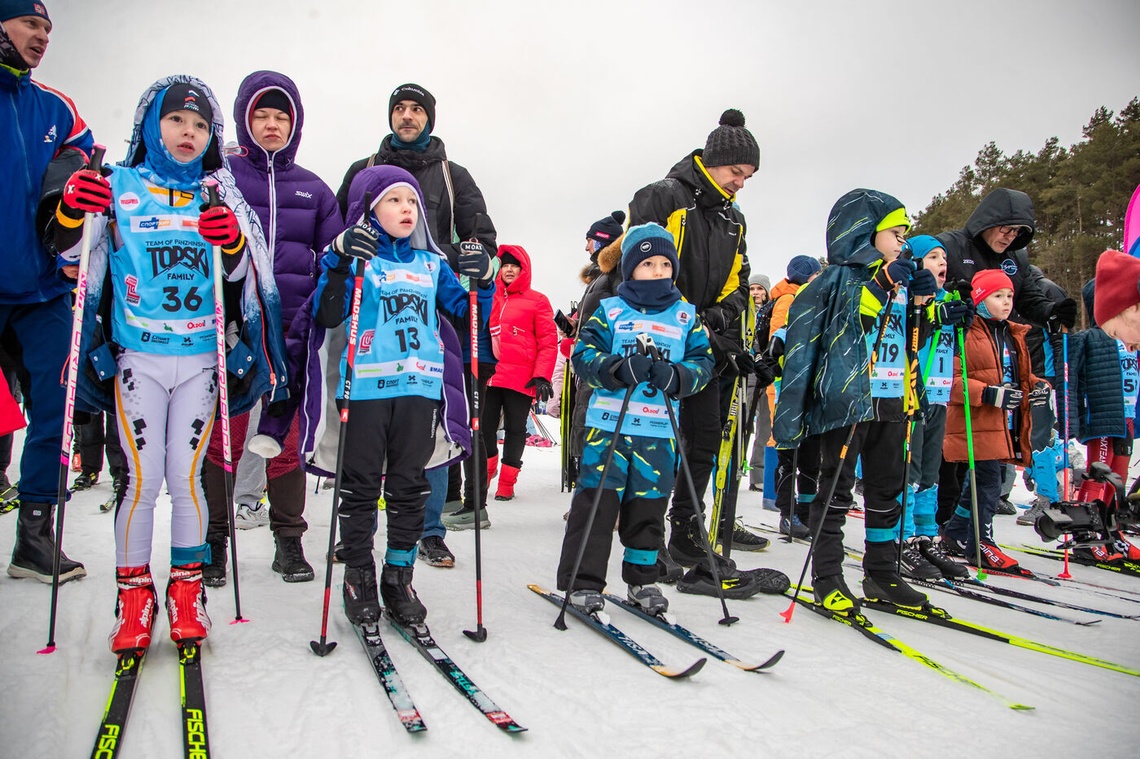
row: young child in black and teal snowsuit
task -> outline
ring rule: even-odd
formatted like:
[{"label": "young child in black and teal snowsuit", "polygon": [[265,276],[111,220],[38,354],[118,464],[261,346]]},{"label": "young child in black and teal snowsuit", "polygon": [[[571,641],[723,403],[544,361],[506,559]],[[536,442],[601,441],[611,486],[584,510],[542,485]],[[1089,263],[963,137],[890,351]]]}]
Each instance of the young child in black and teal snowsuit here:
[{"label": "young child in black and teal snowsuit", "polygon": [[[778,448],[796,448],[808,435],[820,436],[820,493],[812,503],[809,526],[818,537],[813,550],[812,578],[816,600],[832,611],[849,612],[859,604],[841,577],[844,554],[842,526],[852,502],[855,462],[862,453],[866,531],[864,595],[909,607],[921,606],[927,598],[902,581],[896,570],[907,417],[918,401],[911,392],[910,363],[907,359],[908,305],[915,296],[932,296],[937,288],[934,276],[901,256],[909,220],[899,200],[878,191],[861,189],[848,192],[833,206],[827,226],[828,268],[798,293],[789,311],[782,383],[773,429]],[[871,358],[880,331],[884,335],[876,355]],[[825,499],[834,480],[835,490],[830,502]]]},{"label": "young child in black and teal snowsuit", "polygon": [[[558,589],[571,591],[570,602],[586,613],[601,610],[614,522],[625,550],[622,571],[630,599],[652,615],[665,612],[669,604],[656,584],[658,577],[657,550],[663,544],[665,508],[674,483],[677,461],[677,444],[665,402],[677,413],[678,398],[699,392],[711,379],[714,363],[708,339],[692,305],[683,302],[675,285],[678,259],[672,236],[658,224],[650,223],[630,228],[622,241],[622,281],[615,297],[605,298],[581,328],[571,358],[576,374],[595,388],[586,415],[587,430],[577,486],[573,496],[557,574]],[[651,336],[661,356],[657,360],[637,351],[639,335]],[[620,435],[613,436],[623,403],[629,389],[633,387]],[[592,502],[599,487],[603,488],[589,535],[585,534]],[[587,542],[579,569],[571,587],[573,566],[583,540]],[[600,480],[612,440],[616,448],[604,482]]]}]

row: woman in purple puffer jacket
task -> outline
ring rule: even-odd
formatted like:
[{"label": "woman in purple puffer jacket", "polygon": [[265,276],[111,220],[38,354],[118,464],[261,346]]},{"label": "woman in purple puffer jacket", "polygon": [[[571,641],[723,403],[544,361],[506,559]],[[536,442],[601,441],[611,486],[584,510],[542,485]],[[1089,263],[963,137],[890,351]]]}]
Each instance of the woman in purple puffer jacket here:
[{"label": "woman in purple puffer jacket", "polygon": [[[286,333],[299,310],[315,288],[320,275],[319,252],[345,227],[334,193],[316,174],[294,163],[304,123],[304,112],[296,85],[289,77],[273,71],[258,71],[247,76],[241,85],[233,108],[239,148],[228,150],[230,168],[241,191],[260,219],[273,259],[273,274],[280,292],[283,327]],[[277,544],[272,568],[287,582],[310,581],[315,576],[303,553],[301,538],[307,527],[303,514],[305,499],[305,475],[299,464],[294,402],[272,408],[257,419],[260,409],[231,420],[234,462],[239,462],[234,493],[237,527],[250,528],[269,523]],[[220,425],[215,425],[204,468],[207,498],[211,512],[207,539],[211,546],[212,562],[204,573],[207,585],[224,585],[227,521]],[[257,430],[243,459],[243,445],[252,426]],[[261,504],[262,489],[268,489],[269,508]]]}]

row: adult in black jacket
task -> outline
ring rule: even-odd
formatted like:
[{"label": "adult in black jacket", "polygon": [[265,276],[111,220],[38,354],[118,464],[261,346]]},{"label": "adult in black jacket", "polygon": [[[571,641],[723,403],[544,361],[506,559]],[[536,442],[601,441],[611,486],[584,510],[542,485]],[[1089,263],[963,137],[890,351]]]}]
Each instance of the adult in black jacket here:
[{"label": "adult in black jacket", "polygon": [[1026,193],[998,187],[981,200],[962,229],[945,232],[936,236],[945,249],[947,257],[947,281],[971,281],[977,270],[1002,269],[1013,282],[1015,311],[1025,320],[1036,326],[1063,326],[1070,329],[1075,325],[1078,304],[1071,298],[1055,301],[1042,290],[1040,270],[1032,271],[1025,248],[1035,234],[1035,215],[1032,201]]},{"label": "adult in black jacket", "polygon": [[[744,216],[735,203],[736,194],[759,167],[759,149],[740,112],[729,108],[708,138],[704,150],[696,149],[672,168],[666,178],[638,190],[629,206],[629,225],[657,222],[672,233],[678,250],[680,272],[675,283],[685,299],[694,306],[708,329],[720,375],[734,372],[734,357],[743,353],[739,317],[750,302],[748,281],[750,274],[745,245],[746,226]],[[684,444],[698,499],[704,495],[720,440],[721,425],[715,422],[723,417],[721,383],[713,380],[698,394],[686,397],[681,403],[680,420]],[[681,564],[699,564],[705,553],[692,519],[700,504],[693,504],[687,484],[677,481],[670,516],[672,528],[667,551]]]},{"label": "adult in black jacket", "polygon": [[395,89],[390,98],[389,111],[392,134],[385,136],[376,154],[355,162],[349,168],[336,195],[342,214],[347,212],[349,188],[354,177],[364,168],[376,165],[393,165],[405,169],[416,178],[423,192],[426,218],[434,241],[447,256],[453,269],[458,270],[459,242],[476,237],[493,257],[496,253],[496,230],[489,216],[483,195],[467,169],[447,158],[443,141],[431,134],[435,126],[435,98],[423,87],[409,82]]}]

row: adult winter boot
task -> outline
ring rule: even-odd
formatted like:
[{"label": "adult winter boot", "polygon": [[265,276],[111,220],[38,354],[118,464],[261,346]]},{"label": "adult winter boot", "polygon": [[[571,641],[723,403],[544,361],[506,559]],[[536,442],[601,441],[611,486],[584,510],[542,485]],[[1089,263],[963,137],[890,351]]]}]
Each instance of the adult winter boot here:
[{"label": "adult winter boot", "polygon": [[276,551],[271,567],[273,571],[282,575],[282,579],[288,583],[307,582],[314,580],[314,571],[311,565],[306,561],[300,536],[285,536],[275,535]]},{"label": "adult winter boot", "polygon": [[[16,540],[7,574],[15,578],[31,578],[50,584],[53,580],[53,567],[55,544],[52,520],[53,505],[44,503],[22,502],[19,510],[16,531]],[[83,564],[70,560],[61,550],[60,559],[60,584],[86,576]]]},{"label": "adult winter boot", "polygon": [[668,584],[674,584],[684,573],[684,568],[673,559],[664,540],[662,538],[657,554],[657,566],[659,574],[659,581]]},{"label": "adult winter boot", "polygon": [[499,459],[497,454],[487,457],[487,482],[488,484],[495,478],[498,468]]},{"label": "adult winter boot", "polygon": [[514,489],[521,468],[504,463],[501,472],[497,489],[495,496],[495,500],[500,501],[508,501],[514,498]]},{"label": "adult winter boot", "polygon": [[118,653],[149,648],[157,604],[157,596],[149,566],[139,567],[120,567],[116,569],[118,592],[116,607],[116,621],[109,638],[109,644],[113,653]]},{"label": "adult winter boot", "polygon": [[668,545],[668,551],[675,562],[684,567],[692,566],[708,558],[699,534],[692,524],[692,519],[679,519],[674,516],[671,520],[671,528]]},{"label": "adult winter boot", "polygon": [[422,624],[426,618],[427,611],[412,586],[413,566],[397,566],[385,562],[382,569],[380,583],[380,593],[388,614],[398,623],[406,627]]},{"label": "adult winter boot", "polygon": [[381,611],[377,593],[377,583],[375,565],[370,561],[367,565],[345,568],[343,587],[343,600],[345,612],[350,621],[357,624],[379,622]]},{"label": "adult winter boot", "polygon": [[225,534],[208,535],[205,539],[210,549],[210,563],[203,565],[203,583],[208,587],[222,587],[226,585],[227,554],[228,540]]},{"label": "adult winter boot", "polygon": [[202,569],[204,564],[197,562],[179,566],[172,566],[166,593],[166,603],[170,624],[170,637],[176,643],[187,641],[199,641],[205,638],[211,628],[211,621],[205,609],[206,598],[203,584]]},{"label": "adult winter boot", "polygon": [[892,542],[867,542],[863,563],[865,574],[863,585],[864,596],[871,600],[885,600],[902,607],[921,608],[927,601],[927,596],[915,590],[905,583],[897,570],[898,543]]}]

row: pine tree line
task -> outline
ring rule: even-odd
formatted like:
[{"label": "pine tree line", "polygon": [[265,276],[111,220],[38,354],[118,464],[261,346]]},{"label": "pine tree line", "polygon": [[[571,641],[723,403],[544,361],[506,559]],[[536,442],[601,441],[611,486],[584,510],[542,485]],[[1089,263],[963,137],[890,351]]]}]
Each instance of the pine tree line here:
[{"label": "pine tree line", "polygon": [[938,194],[923,211],[915,215],[914,234],[935,234],[962,227],[981,198],[994,188],[1004,187],[1025,191],[1033,199],[1038,227],[1029,249],[1031,260],[1070,295],[1079,298],[1082,285],[1094,276],[1097,257],[1107,248],[1122,249],[1124,216],[1132,193],[1140,183],[1140,98],[1134,98],[1118,115],[1101,106],[1083,129],[1082,140],[1066,149],[1060,146],[1057,137],[1050,138],[1036,154],[1021,150],[1007,157],[993,141],[981,148],[973,164],[963,167],[956,182],[944,193]]}]

